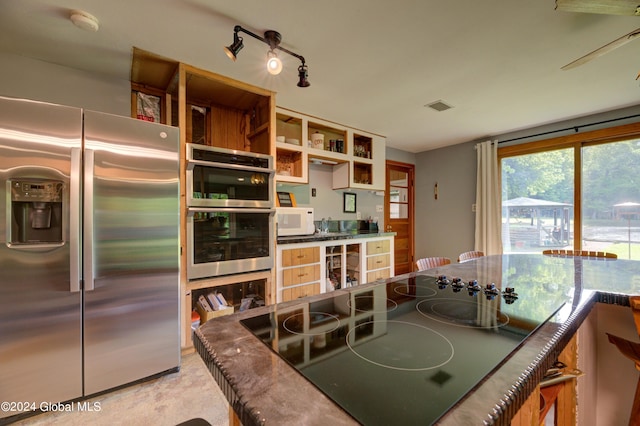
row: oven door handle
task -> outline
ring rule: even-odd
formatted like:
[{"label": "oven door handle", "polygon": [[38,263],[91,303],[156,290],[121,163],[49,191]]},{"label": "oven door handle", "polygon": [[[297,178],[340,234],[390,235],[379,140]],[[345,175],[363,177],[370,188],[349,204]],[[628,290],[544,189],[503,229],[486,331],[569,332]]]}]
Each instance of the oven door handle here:
[{"label": "oven door handle", "polygon": [[192,214],[196,212],[213,213],[266,213],[275,214],[275,209],[271,208],[218,208],[196,207],[188,207],[188,213]]},{"label": "oven door handle", "polygon": [[187,166],[187,170],[192,171],[197,166],[221,168],[233,170],[246,171],[254,172],[265,173],[272,175],[276,173],[274,169],[267,169],[259,167],[222,163],[214,163],[205,161],[195,160],[189,160]]}]

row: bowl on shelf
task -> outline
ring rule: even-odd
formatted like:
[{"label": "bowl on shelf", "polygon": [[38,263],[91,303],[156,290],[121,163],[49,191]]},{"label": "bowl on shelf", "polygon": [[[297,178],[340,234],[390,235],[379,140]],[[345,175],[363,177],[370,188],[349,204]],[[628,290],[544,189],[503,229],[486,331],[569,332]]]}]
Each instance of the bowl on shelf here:
[{"label": "bowl on shelf", "polygon": [[300,145],[300,143],[299,139],[288,138],[284,140],[286,143],[296,145]]},{"label": "bowl on shelf", "polygon": [[285,136],[276,136],[276,141],[279,142],[285,142]]}]

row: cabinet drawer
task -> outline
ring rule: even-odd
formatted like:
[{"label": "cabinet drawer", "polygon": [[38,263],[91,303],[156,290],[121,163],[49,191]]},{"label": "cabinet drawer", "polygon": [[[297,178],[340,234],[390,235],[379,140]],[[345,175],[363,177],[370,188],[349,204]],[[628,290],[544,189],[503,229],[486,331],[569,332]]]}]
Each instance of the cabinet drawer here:
[{"label": "cabinet drawer", "polygon": [[390,277],[390,268],[385,268],[387,269],[383,269],[367,273],[367,283],[376,281],[380,279],[386,279]]},{"label": "cabinet drawer", "polygon": [[373,254],[390,253],[390,242],[389,238],[384,240],[367,242],[367,254],[369,255]]},{"label": "cabinet drawer", "polygon": [[295,287],[287,288],[282,290],[282,301],[284,302],[312,295],[316,295],[320,293],[320,282]]},{"label": "cabinet drawer", "polygon": [[282,267],[286,267],[293,266],[302,265],[319,262],[320,252],[319,247],[307,247],[309,248],[292,249],[282,250]]},{"label": "cabinet drawer", "polygon": [[390,266],[390,254],[385,254],[383,255],[373,256],[367,257],[367,270],[373,270],[382,268],[386,268]]},{"label": "cabinet drawer", "polygon": [[311,265],[294,268],[287,269],[283,270],[283,277],[282,286],[289,286],[320,280],[320,267],[319,263],[314,265]]}]

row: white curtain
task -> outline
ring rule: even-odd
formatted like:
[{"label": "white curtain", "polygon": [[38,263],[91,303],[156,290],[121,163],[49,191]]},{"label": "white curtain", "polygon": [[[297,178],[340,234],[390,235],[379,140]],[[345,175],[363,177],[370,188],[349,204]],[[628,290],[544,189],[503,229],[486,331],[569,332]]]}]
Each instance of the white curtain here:
[{"label": "white curtain", "polygon": [[502,254],[501,227],[501,202],[498,157],[497,158],[498,144],[491,141],[476,144],[477,158],[476,216],[475,221],[475,250],[483,251],[485,255]]}]

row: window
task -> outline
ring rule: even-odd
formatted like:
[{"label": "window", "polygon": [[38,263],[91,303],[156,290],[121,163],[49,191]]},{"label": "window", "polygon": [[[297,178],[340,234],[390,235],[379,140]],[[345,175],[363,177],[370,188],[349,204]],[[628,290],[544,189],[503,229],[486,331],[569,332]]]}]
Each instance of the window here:
[{"label": "window", "polygon": [[502,222],[503,250],[507,252],[540,252],[546,248],[569,248],[573,247],[574,205],[574,157],[572,148],[567,148],[504,158],[501,163],[502,187]]},{"label": "window", "polygon": [[390,194],[389,203],[389,217],[393,219],[407,219],[409,212],[408,196],[409,182],[409,178],[407,172],[396,170],[390,170],[389,189]]},{"label": "window", "polygon": [[582,247],[585,249],[611,252],[617,254],[619,258],[640,260],[640,137],[623,141],[582,147]]},{"label": "window", "polygon": [[562,248],[613,252],[621,259],[640,260],[640,184],[638,174],[640,167],[640,124],[634,124],[525,144],[499,148],[502,189],[502,236],[504,252],[540,252],[547,248]]}]

